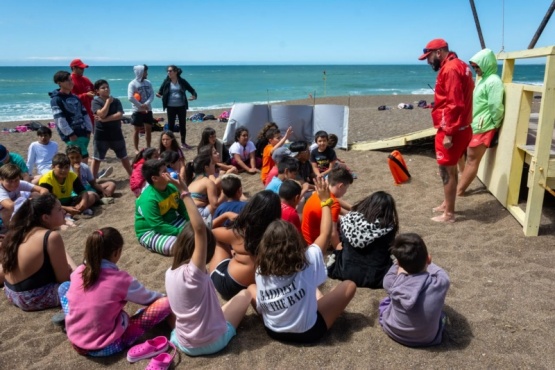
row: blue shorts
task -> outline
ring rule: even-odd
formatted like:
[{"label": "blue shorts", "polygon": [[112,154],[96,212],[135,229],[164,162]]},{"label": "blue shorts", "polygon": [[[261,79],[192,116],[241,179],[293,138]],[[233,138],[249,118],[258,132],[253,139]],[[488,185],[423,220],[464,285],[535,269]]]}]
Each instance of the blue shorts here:
[{"label": "blue shorts", "polygon": [[212,343],[202,347],[194,348],[187,348],[180,345],[174,330],[172,330],[171,335],[170,341],[180,350],[187,355],[192,357],[213,354],[218,352],[225,348],[231,340],[236,334],[236,330],[231,323],[227,322],[227,331]]}]

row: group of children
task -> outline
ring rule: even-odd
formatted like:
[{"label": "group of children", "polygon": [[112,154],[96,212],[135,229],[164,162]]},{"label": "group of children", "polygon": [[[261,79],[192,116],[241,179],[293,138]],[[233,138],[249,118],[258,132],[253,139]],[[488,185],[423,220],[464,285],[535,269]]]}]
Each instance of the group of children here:
[{"label": "group of children", "polygon": [[[270,337],[285,342],[310,343],[319,340],[331,327],[355,295],[357,287],[384,288],[388,295],[379,305],[379,321],[384,331],[397,342],[410,346],[426,346],[440,343],[445,321],[442,309],[449,284],[447,274],[433,263],[423,240],[416,234],[398,234],[399,222],[394,199],[381,190],[352,205],[342,200],[353,181],[353,174],[339,160],[329,141],[330,135],[322,131],[316,132],[314,149],[305,140],[286,144],[293,131],[289,127],[282,136],[276,124],[267,124],[256,146],[250,139],[247,128],[239,127],[229,151],[216,137],[213,128],[204,129],[198,155],[188,163],[172,132],[162,132],[159,147],[140,150],[130,167],[130,188],[136,196],[135,231],[140,244],[151,251],[172,256],[173,261],[165,276],[166,296],[149,290],[117,266],[123,250],[123,238],[117,230],[109,227],[94,231],[87,239],[83,264],[73,269],[70,279],[59,286],[58,294],[64,313],[68,338],[78,353],[93,356],[107,356],[127,349],[146,331],[166,319],[172,327],[170,341],[185,354],[195,356],[216,353],[225,347],[233,337],[250,304],[262,318],[264,328]],[[40,199],[48,191],[56,195],[64,210],[71,214],[83,211],[99,200],[94,194],[111,195],[116,187],[111,183],[97,184],[85,163],[80,148],[69,145],[65,153],[53,155],[51,169],[39,177],[38,186],[19,180],[8,164],[0,168],[0,184],[7,192],[14,191],[14,183],[19,182],[18,191],[37,192]],[[259,173],[267,188],[246,200],[238,172]],[[324,295],[318,288],[328,277],[343,281]],[[124,311],[127,301],[146,306],[131,316]],[[9,253],[4,248],[1,259],[3,267],[9,259]],[[228,302],[221,308],[216,292]],[[42,146],[49,143],[40,132]],[[331,248],[327,266],[324,258]]]}]

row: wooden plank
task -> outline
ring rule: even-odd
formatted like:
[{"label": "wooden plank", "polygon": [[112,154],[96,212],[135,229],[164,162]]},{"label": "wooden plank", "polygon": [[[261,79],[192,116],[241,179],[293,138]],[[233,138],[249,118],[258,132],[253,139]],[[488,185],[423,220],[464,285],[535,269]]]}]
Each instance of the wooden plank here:
[{"label": "wooden plank", "polygon": [[[499,144],[494,148],[488,149],[484,155],[479,167],[477,176],[488,189],[499,201],[502,205],[506,207],[511,204],[517,204],[520,187],[520,181],[524,159],[524,152],[515,150],[517,137],[525,144],[527,129],[527,125],[519,125],[519,120],[527,122],[526,113],[530,114],[532,99],[532,92],[524,93],[521,84],[514,84],[510,83],[505,85],[505,116],[503,124],[499,133]],[[518,128],[521,132],[516,132]],[[523,98],[526,94],[527,98]]]},{"label": "wooden plank", "polygon": [[435,136],[437,130],[433,127],[431,128],[422,130],[411,133],[377,141],[363,142],[354,143],[349,146],[349,149],[354,150],[376,150],[404,146],[409,144],[413,141],[430,137]]},{"label": "wooden plank", "polygon": [[540,109],[538,123],[538,128],[535,146],[535,154],[531,161],[530,168],[529,189],[526,210],[526,216],[524,224],[524,233],[528,236],[534,236],[538,235],[541,218],[545,188],[547,182],[550,154],[553,132],[555,124],[555,105],[551,103],[555,100],[555,56],[548,56],[546,62],[544,80],[544,90],[542,94],[542,102]]},{"label": "wooden plank", "polygon": [[497,59],[500,60],[532,58],[536,58],[543,57],[550,55],[555,55],[555,46],[546,46],[548,47],[543,47],[518,51],[508,52],[501,52],[496,55]]}]

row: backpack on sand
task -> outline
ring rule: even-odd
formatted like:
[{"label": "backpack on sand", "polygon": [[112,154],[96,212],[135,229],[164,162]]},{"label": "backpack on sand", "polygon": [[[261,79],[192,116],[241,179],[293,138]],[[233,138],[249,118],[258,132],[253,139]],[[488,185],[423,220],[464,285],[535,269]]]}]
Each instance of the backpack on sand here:
[{"label": "backpack on sand", "polygon": [[396,184],[401,184],[408,181],[411,177],[405,162],[401,154],[398,150],[394,150],[388,157],[388,164],[393,177]]}]

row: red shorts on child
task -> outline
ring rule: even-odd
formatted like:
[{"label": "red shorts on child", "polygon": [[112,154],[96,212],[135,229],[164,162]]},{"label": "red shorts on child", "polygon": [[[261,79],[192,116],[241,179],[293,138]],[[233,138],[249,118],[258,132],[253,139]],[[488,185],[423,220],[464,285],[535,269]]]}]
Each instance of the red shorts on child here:
[{"label": "red shorts on child", "polygon": [[492,140],[495,135],[498,129],[494,129],[483,133],[475,134],[473,134],[469,147],[473,148],[477,147],[481,145],[485,145],[488,149],[490,147]]}]

